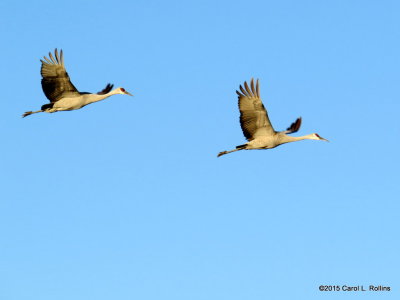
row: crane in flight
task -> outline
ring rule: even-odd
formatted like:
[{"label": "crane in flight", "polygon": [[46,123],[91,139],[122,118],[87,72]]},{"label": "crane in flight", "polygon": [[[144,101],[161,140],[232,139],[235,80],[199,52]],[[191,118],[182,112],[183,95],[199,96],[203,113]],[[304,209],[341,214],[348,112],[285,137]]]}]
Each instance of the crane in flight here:
[{"label": "crane in flight", "polygon": [[59,54],[56,48],[54,57],[50,52],[49,54],[49,58],[45,57],[41,62],[42,88],[45,95],[50,101],[50,103],[42,105],[41,109],[37,111],[29,111],[24,113],[22,117],[41,112],[53,113],[59,111],[67,111],[79,109],[89,104],[103,100],[113,95],[119,94],[132,95],[123,88],[117,88],[112,91],[113,85],[109,84],[101,91],[95,94],[84,92],[79,92],[70,80],[69,76],[65,69],[64,62],[63,53],[62,49]]},{"label": "crane in flight", "polygon": [[314,133],[299,137],[295,137],[287,135],[297,132],[300,128],[302,120],[301,117],[291,124],[287,130],[279,132],[275,131],[269,119],[268,114],[264,106],[260,97],[259,82],[257,79],[255,86],[252,78],[249,86],[245,81],[244,84],[244,88],[240,84],[240,91],[235,91],[238,95],[238,101],[240,113],[240,123],[244,135],[248,141],[248,143],[238,146],[234,149],[229,151],[223,151],[218,154],[218,157],[233,152],[241,150],[266,149],[271,149],[283,144],[307,139],[329,141]]}]

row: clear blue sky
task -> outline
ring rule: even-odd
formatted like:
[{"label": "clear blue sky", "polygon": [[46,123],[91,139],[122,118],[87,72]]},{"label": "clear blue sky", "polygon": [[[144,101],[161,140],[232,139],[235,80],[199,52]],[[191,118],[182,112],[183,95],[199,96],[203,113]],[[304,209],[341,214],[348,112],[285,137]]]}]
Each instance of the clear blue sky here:
[{"label": "clear blue sky", "polygon": [[[2,110],[1,124],[0,279],[0,300],[92,300],[127,299],[156,300],[329,299],[400,299],[399,271],[400,267],[399,217],[400,79],[400,3],[396,1],[156,1],[4,1],[0,3]],[[240,151],[217,159],[216,154],[246,142],[239,127],[236,88],[251,77],[260,78],[262,97],[276,130],[283,130],[301,115],[304,122],[298,135],[316,132],[332,142],[304,141],[264,151]],[[38,109],[47,102],[40,85],[40,58],[57,47],[64,50],[66,68],[75,86],[81,91],[98,92],[109,82],[133,92],[135,97],[115,96],[77,111],[35,115],[22,119],[22,112]],[[382,285],[391,287],[392,292],[322,293],[317,289],[321,285]]]}]

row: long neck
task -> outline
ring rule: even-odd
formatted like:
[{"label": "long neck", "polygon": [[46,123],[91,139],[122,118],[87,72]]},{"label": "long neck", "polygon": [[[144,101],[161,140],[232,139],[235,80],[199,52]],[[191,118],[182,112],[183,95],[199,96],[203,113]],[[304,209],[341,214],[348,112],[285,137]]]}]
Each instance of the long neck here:
[{"label": "long neck", "polygon": [[313,136],[313,134],[309,134],[304,136],[297,137],[291,136],[284,134],[281,138],[281,142],[284,143],[286,143],[298,141],[306,139],[314,139]]},{"label": "long neck", "polygon": [[85,101],[85,105],[96,102],[103,100],[111,96],[119,93],[118,89],[115,89],[115,90],[108,92],[110,93],[102,94],[87,94]]}]

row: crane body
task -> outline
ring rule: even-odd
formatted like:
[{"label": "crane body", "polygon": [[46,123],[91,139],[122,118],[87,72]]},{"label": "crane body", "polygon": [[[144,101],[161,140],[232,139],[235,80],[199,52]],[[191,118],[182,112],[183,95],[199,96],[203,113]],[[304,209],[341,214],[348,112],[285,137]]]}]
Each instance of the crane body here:
[{"label": "crane body", "polygon": [[236,91],[239,99],[240,121],[243,133],[249,142],[247,143],[236,147],[236,149],[220,152],[217,157],[233,152],[243,150],[254,150],[271,149],[283,144],[308,139],[329,141],[314,133],[298,137],[289,136],[288,134],[297,132],[300,128],[302,120],[300,116],[287,130],[278,132],[274,130],[270,122],[267,111],[264,106],[260,97],[259,87],[259,83],[258,79],[255,86],[252,78],[249,86],[246,81],[244,84],[244,89],[240,84],[240,92]]},{"label": "crane body", "polygon": [[120,87],[113,90],[112,91],[113,85],[109,84],[101,91],[95,94],[84,92],[79,92],[71,82],[68,74],[65,69],[62,49],[59,54],[56,48],[55,51],[55,57],[49,52],[49,58],[45,57],[41,60],[42,64],[41,70],[42,80],[42,88],[45,95],[50,101],[50,103],[42,105],[41,110],[25,112],[22,116],[25,117],[32,114],[42,112],[53,113],[59,111],[67,111],[79,109],[89,104],[103,100],[113,95],[119,94],[132,95],[123,88]]}]

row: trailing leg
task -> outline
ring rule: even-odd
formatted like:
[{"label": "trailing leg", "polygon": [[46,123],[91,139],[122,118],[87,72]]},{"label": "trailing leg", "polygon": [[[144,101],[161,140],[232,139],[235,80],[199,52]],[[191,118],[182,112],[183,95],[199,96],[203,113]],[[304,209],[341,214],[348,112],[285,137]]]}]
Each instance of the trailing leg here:
[{"label": "trailing leg", "polygon": [[25,112],[22,116],[23,118],[27,116],[35,113],[44,112],[43,110],[39,110],[37,111],[31,111]]},{"label": "trailing leg", "polygon": [[218,154],[217,157],[219,157],[226,154],[241,150],[246,149],[247,144],[242,144],[244,145],[240,145],[236,147],[237,148],[229,151],[223,151]]},{"label": "trailing leg", "polygon": [[218,154],[217,157],[219,157],[226,154],[240,150],[242,149],[233,149],[235,150],[227,151],[223,151]]}]

